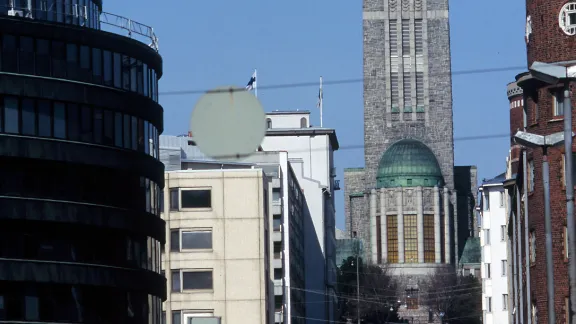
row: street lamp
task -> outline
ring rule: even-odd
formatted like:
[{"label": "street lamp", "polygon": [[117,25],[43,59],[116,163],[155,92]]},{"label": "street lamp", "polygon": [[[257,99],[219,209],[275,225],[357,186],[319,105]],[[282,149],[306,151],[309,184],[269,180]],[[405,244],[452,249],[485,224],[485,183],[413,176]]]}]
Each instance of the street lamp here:
[{"label": "street lamp", "polygon": [[[519,131],[514,136],[516,143],[527,147],[536,148],[542,148],[543,154],[542,169],[544,193],[545,225],[545,236],[547,289],[548,305],[548,324],[555,324],[554,295],[554,283],[553,270],[552,247],[551,221],[550,206],[549,166],[547,152],[548,148],[560,145],[564,142],[564,132],[559,132],[545,136]],[[571,139],[571,136],[566,137]]]},{"label": "street lamp", "polygon": [[563,83],[563,104],[564,122],[565,154],[565,169],[567,221],[568,235],[568,248],[570,295],[571,311],[572,316],[571,323],[576,323],[576,262],[575,258],[576,248],[576,238],[574,234],[576,231],[576,225],[574,219],[574,191],[572,177],[572,137],[574,136],[572,130],[572,112],[570,92],[570,82],[576,75],[576,66],[567,67],[539,62],[534,62],[530,68],[531,74],[537,79],[550,84],[554,84]]}]

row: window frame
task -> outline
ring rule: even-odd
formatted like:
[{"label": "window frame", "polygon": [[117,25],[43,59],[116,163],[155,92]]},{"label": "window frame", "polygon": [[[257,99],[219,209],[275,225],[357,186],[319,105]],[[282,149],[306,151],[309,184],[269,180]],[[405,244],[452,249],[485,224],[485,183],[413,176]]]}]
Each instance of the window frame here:
[{"label": "window frame", "polygon": [[507,266],[508,268],[507,260],[505,259],[503,260],[501,260],[501,273],[502,277],[506,277],[507,275],[507,269],[508,271]]},{"label": "window frame", "polygon": [[557,88],[552,90],[553,101],[552,113],[552,117],[555,118],[559,118],[564,116],[563,104],[564,96],[564,90],[560,88]]},{"label": "window frame", "polygon": [[[187,187],[183,187],[185,188],[180,187],[179,190],[179,194],[178,196],[179,200],[179,204],[180,210],[185,211],[203,211],[212,210],[213,206],[212,187],[192,187],[194,188]],[[183,194],[187,191],[208,191],[209,193],[210,200],[209,201],[209,207],[204,206],[196,207],[184,207],[183,204]]]}]

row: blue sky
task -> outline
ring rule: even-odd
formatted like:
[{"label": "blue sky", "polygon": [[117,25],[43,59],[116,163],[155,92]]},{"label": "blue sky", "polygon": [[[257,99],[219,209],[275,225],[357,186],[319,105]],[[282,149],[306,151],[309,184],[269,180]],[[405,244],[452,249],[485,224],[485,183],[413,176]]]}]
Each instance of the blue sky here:
[{"label": "blue sky", "polygon": [[[104,0],[104,11],[124,16],[153,27],[160,40],[160,52],[164,60],[164,74],[160,82],[160,101],[165,111],[165,134],[187,133],[192,109],[200,95],[162,95],[162,92],[185,90],[205,90],[224,85],[245,85],[254,68],[258,69],[259,86],[309,82],[316,82],[321,74],[325,81],[362,78],[362,0],[307,0],[279,1],[261,0],[163,1],[141,0],[108,1]],[[456,71],[525,66],[526,60],[524,37],[525,15],[525,0],[485,0],[481,2],[466,0],[450,0],[452,71]],[[455,138],[507,133],[509,129],[509,109],[506,93],[506,86],[520,70],[502,72],[455,75],[453,79],[454,128]],[[343,168],[364,166],[363,150],[357,147],[363,143],[363,113],[362,82],[324,86],[324,126],[336,129],[341,149],[335,155],[335,164],[338,170],[338,179],[343,179]],[[477,165],[480,179],[492,177],[504,171],[509,142],[507,138],[455,142],[455,165]],[[259,90],[258,95],[266,111],[279,110],[311,110],[313,124],[319,124],[319,114],[316,105],[318,87],[302,87]],[[343,190],[337,194],[337,227],[343,228]]]}]

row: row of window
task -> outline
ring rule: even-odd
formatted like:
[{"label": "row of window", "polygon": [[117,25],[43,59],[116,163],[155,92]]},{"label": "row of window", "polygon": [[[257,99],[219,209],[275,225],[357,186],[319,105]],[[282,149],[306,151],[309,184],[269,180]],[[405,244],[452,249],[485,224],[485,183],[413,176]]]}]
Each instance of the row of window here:
[{"label": "row of window", "polygon": [[155,70],[142,61],[123,54],[79,44],[20,36],[9,35],[3,34],[2,39],[2,45],[0,54],[1,60],[0,71],[7,72],[59,78],[97,84],[139,93],[158,102],[158,79]]},{"label": "row of window", "polygon": [[[502,294],[502,311],[507,311],[508,309],[508,294]],[[492,297],[486,297],[486,302],[485,309],[488,313],[492,312]]]},{"label": "row of window", "polygon": [[[5,161],[0,171],[0,196],[17,197],[24,197],[65,201],[100,205],[127,209],[137,212],[148,212],[159,216],[158,203],[160,188],[154,181],[121,170],[103,169],[94,170],[94,168],[63,163],[46,163],[42,165],[32,165],[18,161]],[[90,172],[97,172],[98,176],[89,176]]]},{"label": "row of window", "polygon": [[[387,227],[386,231],[388,248],[387,253],[388,263],[395,263],[399,262],[399,244],[404,244],[404,263],[418,263],[418,239],[416,215],[404,215],[404,231],[405,239],[403,243],[399,242],[398,237],[398,224],[397,215],[387,215]],[[434,215],[427,214],[423,216],[424,220],[424,263],[435,263],[435,242]],[[380,237],[380,228],[378,225],[377,230],[377,237]],[[377,216],[377,221],[379,221]]]},{"label": "row of window", "polygon": [[138,324],[143,323],[158,323],[161,319],[161,298],[145,294],[132,292],[122,292],[116,289],[96,286],[64,285],[29,283],[18,283],[4,282],[0,287],[0,321],[12,323],[28,322],[73,323],[107,324],[114,323]]},{"label": "row of window", "polygon": [[101,108],[84,105],[39,99],[6,96],[0,99],[0,132],[14,134],[61,139],[91,143],[139,151],[159,158],[159,134],[157,129],[152,123],[137,117]]},{"label": "row of window", "polygon": [[140,268],[160,273],[160,244],[157,240],[150,238],[137,238],[119,234],[109,233],[105,234],[106,240],[101,240],[102,234],[98,232],[74,229],[69,231],[62,231],[55,228],[44,228],[36,230],[32,227],[24,231],[4,229],[0,231],[0,257],[5,258],[84,263],[133,268]]},{"label": "row of window", "polygon": [[0,6],[0,14],[9,15],[12,13],[20,17],[33,18],[33,19],[77,25],[98,29],[100,28],[100,15],[101,9],[93,0],[3,0]]},{"label": "row of window", "polygon": [[[485,270],[484,277],[485,279],[489,279],[492,278],[491,275],[491,263],[485,263]],[[507,260],[501,260],[501,276],[507,276]]]}]

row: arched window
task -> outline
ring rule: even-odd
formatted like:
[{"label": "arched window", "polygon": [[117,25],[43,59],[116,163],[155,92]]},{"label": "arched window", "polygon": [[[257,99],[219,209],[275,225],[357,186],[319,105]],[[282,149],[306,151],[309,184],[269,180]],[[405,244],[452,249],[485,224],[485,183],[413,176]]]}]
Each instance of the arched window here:
[{"label": "arched window", "polygon": [[302,117],[300,121],[301,127],[302,128],[307,128],[307,121],[305,117]]},{"label": "arched window", "polygon": [[267,128],[270,129],[272,128],[272,122],[270,118],[267,118],[266,121]]}]

